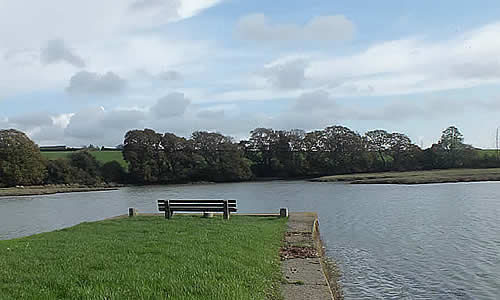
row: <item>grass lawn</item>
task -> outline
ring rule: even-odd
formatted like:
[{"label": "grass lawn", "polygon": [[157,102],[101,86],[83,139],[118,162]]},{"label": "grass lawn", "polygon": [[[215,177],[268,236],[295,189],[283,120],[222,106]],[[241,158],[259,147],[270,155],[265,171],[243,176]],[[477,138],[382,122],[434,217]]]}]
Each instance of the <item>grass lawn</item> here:
[{"label": "grass lawn", "polygon": [[[126,170],[129,164],[123,159],[122,151],[91,151],[91,153],[96,159],[102,163],[105,163],[111,161],[118,161]],[[60,158],[67,158],[74,151],[42,151],[41,154],[45,157],[50,160],[54,160]]]},{"label": "grass lawn", "polygon": [[338,182],[345,181],[357,184],[420,184],[433,183],[456,182],[490,181],[500,181],[500,168],[492,168],[488,169],[460,169],[438,170],[422,171],[400,172],[366,173],[343,175],[327,176],[314,179],[311,181],[324,182]]},{"label": "grass lawn", "polygon": [[166,220],[161,217],[136,217],[81,224],[67,229],[11,240],[0,241],[0,299],[280,299],[280,284],[281,278],[279,252],[285,228],[286,220],[268,217],[232,216],[228,222],[219,217],[207,219],[196,216],[175,216],[172,220]]}]

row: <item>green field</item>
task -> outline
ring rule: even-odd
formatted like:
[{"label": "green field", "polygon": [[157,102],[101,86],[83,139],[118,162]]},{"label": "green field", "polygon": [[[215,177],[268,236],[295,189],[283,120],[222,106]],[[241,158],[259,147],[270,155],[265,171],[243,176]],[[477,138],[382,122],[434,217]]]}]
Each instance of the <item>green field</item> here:
[{"label": "green field", "polygon": [[461,169],[439,170],[421,171],[399,172],[366,173],[343,175],[326,176],[311,180],[313,181],[320,182],[347,182],[357,184],[423,184],[434,183],[457,182],[493,181],[500,181],[500,168],[491,168],[489,169]]},{"label": "green field", "polygon": [[479,152],[479,156],[482,157],[490,156],[491,157],[496,157],[497,155],[497,150],[495,149],[480,149]]},{"label": "green field", "polygon": [[285,219],[266,217],[232,216],[227,222],[220,217],[208,219],[197,216],[183,216],[175,215],[173,219],[167,220],[160,216],[126,218],[81,224],[67,229],[11,240],[0,241],[0,299],[280,299],[280,287],[281,277],[279,251],[283,237],[286,223]]},{"label": "green field", "polygon": [[[117,161],[125,168],[129,167],[127,163],[123,158],[122,151],[92,151],[90,152],[99,162],[104,163],[111,161]],[[50,160],[54,160],[60,158],[67,158],[74,151],[42,151],[41,154],[45,157]]]}]

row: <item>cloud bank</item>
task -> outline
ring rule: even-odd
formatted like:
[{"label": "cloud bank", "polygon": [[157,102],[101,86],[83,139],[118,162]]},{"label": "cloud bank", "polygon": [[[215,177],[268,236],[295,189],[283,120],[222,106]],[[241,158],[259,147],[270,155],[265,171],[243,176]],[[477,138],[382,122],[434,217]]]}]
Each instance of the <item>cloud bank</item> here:
[{"label": "cloud bank", "polygon": [[323,16],[316,16],[303,26],[295,24],[273,24],[270,19],[263,14],[252,14],[240,18],[237,25],[236,32],[240,38],[257,41],[263,41],[312,40],[330,40],[334,41],[347,40],[352,38],[355,32],[355,24],[343,15]]}]

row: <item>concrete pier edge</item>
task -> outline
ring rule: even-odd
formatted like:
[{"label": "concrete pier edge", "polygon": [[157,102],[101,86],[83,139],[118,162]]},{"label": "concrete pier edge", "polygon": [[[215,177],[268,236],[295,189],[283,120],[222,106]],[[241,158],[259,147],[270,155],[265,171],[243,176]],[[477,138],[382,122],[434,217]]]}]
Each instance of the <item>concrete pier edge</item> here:
[{"label": "concrete pier edge", "polygon": [[283,276],[282,291],[285,300],[314,299],[323,299],[330,300],[335,299],[334,294],[338,291],[337,287],[333,291],[329,281],[333,281],[329,276],[328,266],[327,261],[322,244],[319,231],[319,221],[316,213],[308,212],[290,213],[288,221],[284,244],[281,253],[282,265],[281,267]]}]

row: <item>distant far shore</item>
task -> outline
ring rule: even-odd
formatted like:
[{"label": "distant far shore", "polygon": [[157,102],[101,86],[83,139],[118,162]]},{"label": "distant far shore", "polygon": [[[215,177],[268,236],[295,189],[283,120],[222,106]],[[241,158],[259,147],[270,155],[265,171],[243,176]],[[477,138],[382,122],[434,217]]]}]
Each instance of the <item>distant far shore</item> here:
[{"label": "distant far shore", "polygon": [[[417,171],[391,172],[369,173],[365,173],[325,176],[311,179],[303,178],[280,178],[276,177],[258,178],[254,178],[254,182],[264,181],[285,180],[308,180],[312,182],[341,182],[353,184],[424,184],[447,183],[472,182],[493,181],[500,181],[500,168],[491,168],[489,169],[457,169],[439,170]],[[62,185],[21,186],[5,188],[0,188],[0,197],[4,197],[44,195],[60,193],[108,191],[116,190],[125,185],[111,185],[91,187],[76,184],[72,185]],[[186,184],[212,184],[215,182],[191,182]]]},{"label": "distant far shore", "polygon": [[365,173],[341,175],[327,176],[312,179],[309,181],[318,182],[345,182],[353,184],[423,184],[446,183],[472,182],[491,181],[500,181],[500,168],[492,168],[488,169],[458,169],[440,170],[418,171],[394,172],[370,173]]},{"label": "distant far shore", "polygon": [[76,185],[45,185],[43,186],[23,186],[4,188],[0,188],[0,197],[27,196],[42,195],[46,195],[60,193],[85,192],[100,191],[106,191],[117,190],[119,186],[114,186],[92,187]]}]

